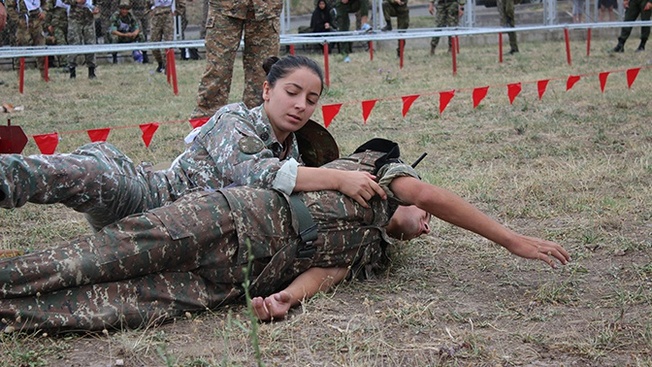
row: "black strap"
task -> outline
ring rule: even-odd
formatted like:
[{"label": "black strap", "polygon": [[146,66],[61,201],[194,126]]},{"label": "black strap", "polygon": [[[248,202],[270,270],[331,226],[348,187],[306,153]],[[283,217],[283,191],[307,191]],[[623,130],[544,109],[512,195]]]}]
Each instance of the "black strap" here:
[{"label": "black strap", "polygon": [[302,258],[309,258],[313,256],[315,252],[315,248],[312,243],[318,238],[318,229],[312,218],[310,213],[305,205],[297,195],[290,195],[290,203],[297,217],[299,224],[299,236],[302,243],[297,250],[297,257]]}]

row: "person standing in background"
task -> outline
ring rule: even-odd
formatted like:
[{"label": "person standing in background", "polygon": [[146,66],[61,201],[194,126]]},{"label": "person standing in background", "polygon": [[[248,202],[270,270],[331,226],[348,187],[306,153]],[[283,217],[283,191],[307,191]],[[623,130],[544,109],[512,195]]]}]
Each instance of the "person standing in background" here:
[{"label": "person standing in background", "polygon": [[[147,42],[148,38],[150,22],[149,24],[149,7],[146,0],[131,0],[131,7],[132,5],[131,11],[134,16],[139,22],[140,30],[145,42]],[[149,63],[149,60],[147,50],[142,51],[143,59],[143,64]]]},{"label": "person standing in background", "polygon": [[[40,0],[6,0],[6,9],[8,17],[17,25],[16,32],[16,46],[45,46],[45,38],[43,34],[43,27],[46,16],[47,7],[45,2],[42,5]],[[42,77],[45,78],[44,69],[44,57],[37,57],[37,65]]]},{"label": "person standing in background", "polygon": [[[515,28],[515,21],[514,0],[497,0],[497,6],[500,17],[501,26],[506,27]],[[511,49],[508,53],[512,55],[519,52],[517,41],[517,37],[515,32],[508,32],[509,41]]]},{"label": "person standing in background", "polygon": [[[94,6],[91,0],[64,0],[64,2],[70,6],[68,21],[68,42],[72,45],[79,45],[96,44],[96,40],[94,16],[100,12],[99,7]],[[96,57],[94,53],[84,54],[85,62],[88,68],[88,79],[95,79]],[[68,66],[71,80],[76,78],[77,55],[72,54],[68,56]]]},{"label": "person standing in background", "polygon": [[[624,22],[630,22],[635,21],[640,15],[641,21],[650,21],[652,14],[652,3],[648,0],[624,0],[623,3],[625,10]],[[618,38],[618,45],[611,51],[620,53],[624,52],[624,45],[631,33],[632,27],[623,27]],[[645,51],[645,46],[650,34],[650,26],[641,26],[640,43],[636,51],[636,52]]]},{"label": "person standing in background", "polygon": [[[154,0],[154,4],[152,7],[152,23],[151,42],[172,41],[174,29],[174,17],[176,13],[176,6],[174,0]],[[156,71],[159,73],[163,73],[167,67],[160,49],[153,50],[153,54],[158,65]]]},{"label": "person standing in background", "polygon": [[206,22],[206,68],[199,83],[197,99],[197,105],[191,114],[190,119],[209,118],[221,107],[227,104],[230,92],[236,53],[244,35],[243,65],[245,84],[242,100],[249,109],[262,103],[262,87],[266,74],[261,66],[269,56],[278,56],[280,49],[280,16],[283,6],[282,0],[214,0],[209,3],[208,16]]},{"label": "person standing in background", "polygon": [[[436,16],[436,27],[440,28],[447,27],[457,27],[459,23],[459,19],[463,14],[466,0],[431,0],[429,6],[429,13]],[[433,37],[431,40],[430,54],[434,55],[439,42],[439,37]],[[448,36],[448,51],[451,52],[452,48],[452,37]]]}]

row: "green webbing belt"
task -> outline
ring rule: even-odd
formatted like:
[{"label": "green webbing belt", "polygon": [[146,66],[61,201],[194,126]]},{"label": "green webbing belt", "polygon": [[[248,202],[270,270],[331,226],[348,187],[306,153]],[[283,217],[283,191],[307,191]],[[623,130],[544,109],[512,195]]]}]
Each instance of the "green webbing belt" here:
[{"label": "green webbing belt", "polygon": [[299,223],[299,234],[302,244],[297,250],[297,257],[303,258],[310,257],[314,254],[315,250],[313,243],[317,238],[318,230],[317,226],[312,219],[311,215],[306,206],[297,195],[290,195],[290,204],[292,207]]}]

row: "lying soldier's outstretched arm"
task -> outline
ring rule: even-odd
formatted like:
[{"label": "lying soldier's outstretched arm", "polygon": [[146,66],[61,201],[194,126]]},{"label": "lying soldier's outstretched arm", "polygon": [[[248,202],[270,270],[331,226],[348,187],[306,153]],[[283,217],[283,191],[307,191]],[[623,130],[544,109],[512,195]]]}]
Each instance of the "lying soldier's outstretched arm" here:
[{"label": "lying soldier's outstretched arm", "polygon": [[252,299],[252,305],[255,313],[259,320],[264,321],[268,321],[274,319],[283,319],[287,314],[291,307],[297,305],[302,301],[310,298],[319,292],[326,291],[343,280],[348,272],[348,268],[320,268],[314,267],[301,274],[288,285],[285,289],[264,298],[260,297],[256,297]]},{"label": "lying soldier's outstretched arm", "polygon": [[562,264],[566,264],[570,259],[568,252],[559,244],[549,241],[519,234],[503,226],[457,195],[447,190],[421,181],[412,177],[401,177],[393,180],[389,187],[402,201],[416,206],[445,221],[478,234],[504,247],[515,255],[530,259],[540,259],[555,268],[554,258],[558,259]]}]

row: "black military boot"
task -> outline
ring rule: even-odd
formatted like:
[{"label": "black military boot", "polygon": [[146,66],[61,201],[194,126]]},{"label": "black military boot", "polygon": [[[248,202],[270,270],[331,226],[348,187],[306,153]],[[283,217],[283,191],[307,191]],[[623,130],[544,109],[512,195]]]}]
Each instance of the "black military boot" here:
[{"label": "black military boot", "polygon": [[90,79],[94,79],[96,78],[95,71],[95,67],[89,67],[88,70],[88,78]]},{"label": "black military boot", "polygon": [[187,54],[186,53],[186,49],[184,48],[180,48],[180,52],[181,60],[188,60],[189,58]]},{"label": "black military boot", "polygon": [[193,60],[198,60],[200,59],[199,54],[197,48],[189,48],[189,50],[190,58]]},{"label": "black military boot", "polygon": [[381,31],[392,31],[392,26],[391,22],[387,22],[386,26],[381,29]]},{"label": "black military boot", "polygon": [[147,51],[142,51],[143,59],[142,63],[145,64],[149,63],[148,54],[147,56]]},{"label": "black military boot", "polygon": [[617,46],[612,50],[612,52],[623,53],[624,51],[624,47],[625,41],[619,38]]},{"label": "black military boot", "polygon": [[117,64],[118,62],[117,53],[112,53],[112,62],[113,64]]},{"label": "black military boot", "polygon": [[70,80],[71,79],[75,79],[76,77],[76,68],[74,67],[69,67]]},{"label": "black military boot", "polygon": [[647,39],[641,39],[638,48],[637,47],[636,52],[640,52],[645,50],[645,45],[647,41]]},{"label": "black military boot", "polygon": [[165,66],[162,62],[158,62],[158,66],[156,70],[156,72],[161,73],[165,72]]}]

